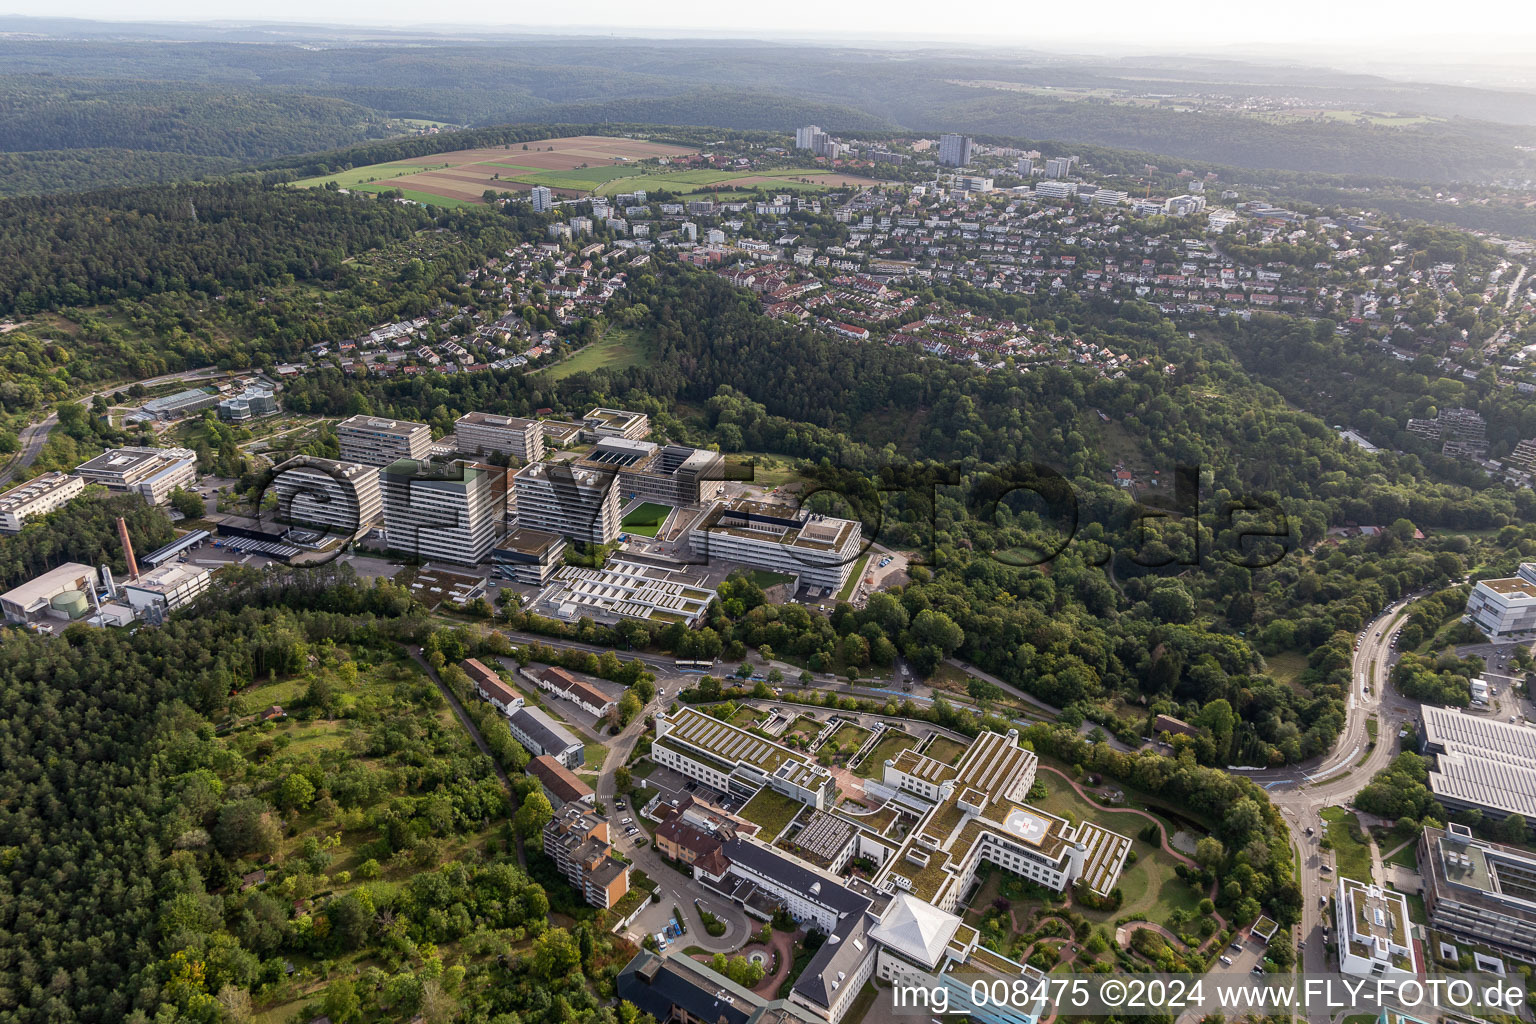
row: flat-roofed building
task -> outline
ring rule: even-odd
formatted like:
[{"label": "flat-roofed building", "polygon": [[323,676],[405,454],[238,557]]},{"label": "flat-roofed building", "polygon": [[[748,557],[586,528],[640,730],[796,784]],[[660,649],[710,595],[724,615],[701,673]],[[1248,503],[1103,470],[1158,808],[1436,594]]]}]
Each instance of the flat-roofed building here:
[{"label": "flat-roofed building", "polygon": [[0,533],[11,534],[18,533],[26,519],[44,515],[61,507],[83,491],[86,482],[81,478],[56,471],[49,471],[0,494]]},{"label": "flat-roofed building", "polygon": [[128,421],[163,420],[173,420],[212,407],[218,403],[219,398],[217,394],[200,389],[190,389],[147,401],[136,413],[129,414]]},{"label": "flat-roofed building", "polygon": [[1530,824],[1536,824],[1536,730],[1482,715],[1469,714],[1456,709],[1424,705],[1420,713],[1419,743],[1421,752],[1434,756],[1434,764],[1429,773],[1429,788],[1439,802],[1449,810],[1479,810],[1488,818],[1501,819],[1517,812]]},{"label": "flat-roofed building", "polygon": [[553,758],[545,755],[530,759],[527,768],[528,774],[537,779],[556,811],[568,804],[583,804],[589,807],[594,804],[595,795],[592,789],[576,775]]},{"label": "flat-roofed building", "polygon": [[1365,977],[1416,977],[1421,966],[1416,957],[1406,896],[1371,883],[1340,877],[1337,882],[1335,909],[1341,973]]},{"label": "flat-roofed building", "polygon": [[276,520],[296,526],[333,531],[349,538],[359,536],[381,518],[383,505],[378,470],[372,466],[306,456],[296,456],[275,467],[271,488],[277,499]]},{"label": "flat-roofed building", "polygon": [[380,474],[386,547],[419,558],[474,566],[484,559],[496,540],[496,532],[505,515],[507,470],[497,467],[460,461],[439,472],[411,460],[399,460]]},{"label": "flat-roofed building", "polygon": [[635,440],[643,439],[649,434],[650,428],[648,414],[600,407],[595,407],[583,416],[583,431],[594,438],[619,437]]},{"label": "flat-roofed building", "polygon": [[1468,598],[1465,617],[1491,638],[1520,637],[1536,633],[1536,563],[1521,563],[1515,577],[1481,580],[1476,584]]},{"label": "flat-roofed building", "polygon": [[1422,893],[1430,925],[1458,940],[1477,945],[1491,944],[1528,963],[1536,963],[1536,855],[1517,848],[1478,839],[1463,825],[1452,824],[1445,828],[1424,827],[1419,842],[1419,872],[1423,882]]},{"label": "flat-roofed building", "polygon": [[687,706],[668,715],[658,715],[655,720],[656,735],[652,749],[652,759],[718,791],[748,799],[765,786],[819,810],[832,806],[836,782],[828,769],[783,746]]},{"label": "flat-roofed building", "polygon": [[659,1022],[670,1024],[819,1024],[822,1020],[783,1000],[770,1000],[738,985],[676,948],[662,953],[640,952],[621,970],[616,979],[617,995]]},{"label": "flat-roofed building", "polygon": [[850,577],[861,543],[861,525],[855,521],[824,516],[806,510],[742,499],[717,503],[688,533],[693,555],[708,561],[723,560],[795,576],[806,586],[840,589]]},{"label": "flat-roofed building", "polygon": [[426,424],[364,415],[355,415],[338,423],[335,428],[342,461],[356,462],[378,467],[390,466],[402,459],[422,460],[428,457],[431,441],[431,430]]},{"label": "flat-roofed building", "polygon": [[512,530],[495,544],[490,552],[490,560],[498,566],[501,573],[520,583],[537,586],[545,585],[563,564],[563,553],[567,545],[566,540],[559,535],[531,529],[518,528]]},{"label": "flat-roofed building", "polygon": [[[0,608],[9,622],[20,623],[41,617],[73,618],[72,610],[79,605],[74,599],[74,594],[84,598],[98,585],[97,571],[89,565],[70,562],[42,574],[0,595]],[[54,604],[55,599],[70,598],[69,603]]]},{"label": "flat-roofed building", "polygon": [[209,568],[188,563],[172,562],[144,573],[124,584],[122,590],[129,605],[140,616],[169,613],[189,604],[208,589],[213,574]]},{"label": "flat-roofed building", "polygon": [[594,544],[608,544],[620,534],[619,489],[616,485],[617,473],[554,463],[533,463],[519,470],[513,478],[513,491],[519,526]]},{"label": "flat-roofed building", "polygon": [[545,826],[543,833],[543,850],[555,863],[560,872],[574,888],[581,892],[589,905],[605,908],[613,907],[627,893],[629,886],[628,865],[613,856],[608,822],[592,813],[582,803],[572,802],[562,807]]},{"label": "flat-roofed building", "polygon": [[455,436],[457,449],[462,454],[480,456],[493,453],[499,453],[526,464],[541,461],[545,452],[542,422],[535,420],[471,411],[456,421]]},{"label": "flat-roofed building", "polygon": [[567,565],[558,569],[540,601],[540,607],[549,614],[565,621],[576,621],[585,616],[609,625],[624,619],[662,622],[680,622],[691,627],[701,621],[716,595],[716,590],[698,584],[681,571],[617,556],[599,570]]},{"label": "flat-roofed building", "polygon": [[584,748],[582,742],[557,721],[540,709],[526,706],[514,711],[508,718],[508,726],[514,738],[533,756],[548,755],[567,767],[573,769],[585,763]]},{"label": "flat-roofed building", "polygon": [[244,422],[254,419],[277,414],[280,410],[276,394],[272,388],[262,385],[253,385],[246,388],[238,394],[225,398],[217,403],[218,414],[221,419],[231,422]]},{"label": "flat-roofed building", "polygon": [[910,795],[928,806],[895,849],[861,841],[859,852],[882,865],[873,882],[889,891],[908,892],[946,912],[955,912],[982,863],[993,864],[1034,883],[1059,891],[1080,882],[1099,895],[1107,895],[1117,882],[1131,844],[1128,838],[1086,821],[1075,824],[1024,803],[1039,764],[1034,753],[1019,745],[1016,729],[1006,734],[982,732],[953,766],[909,748],[884,764],[881,785],[885,790]]},{"label": "flat-roofed building", "polygon": [[164,504],[176,488],[195,489],[198,477],[196,452],[186,449],[167,449],[144,447],[127,447],[109,450],[79,466],[75,472],[88,483],[99,484],[113,491],[138,494],[151,504]]},{"label": "flat-roofed building", "polygon": [[659,445],[650,441],[613,437],[607,437],[598,441],[588,453],[573,464],[602,473],[617,472],[618,479],[615,486],[626,499],[636,498],[677,506],[696,504],[724,478],[724,460],[720,453],[678,445]]},{"label": "flat-roofed building", "polygon": [[499,709],[503,714],[508,716],[525,706],[524,698],[502,680],[499,674],[476,658],[469,658],[459,664],[475,687],[477,695]]}]

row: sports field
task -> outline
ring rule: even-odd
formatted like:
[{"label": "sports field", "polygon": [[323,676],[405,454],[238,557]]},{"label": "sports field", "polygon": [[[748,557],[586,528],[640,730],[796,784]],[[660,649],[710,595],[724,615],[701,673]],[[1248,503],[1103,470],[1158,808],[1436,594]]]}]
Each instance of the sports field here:
[{"label": "sports field", "polygon": [[792,190],[818,190],[849,184],[876,184],[870,179],[804,168],[760,172],[701,169],[669,171],[664,167],[637,163],[650,158],[693,156],[697,150],[644,140],[591,136],[581,136],[456,151],[364,166],[292,182],[295,187],[317,187],[333,181],[342,188],[376,192],[399,188],[408,198],[432,205],[455,206],[479,203],[487,189],[499,192],[524,192],[541,184],[568,198],[590,195],[611,195],[641,189],[662,189],[683,194],[728,184],[734,187]]}]

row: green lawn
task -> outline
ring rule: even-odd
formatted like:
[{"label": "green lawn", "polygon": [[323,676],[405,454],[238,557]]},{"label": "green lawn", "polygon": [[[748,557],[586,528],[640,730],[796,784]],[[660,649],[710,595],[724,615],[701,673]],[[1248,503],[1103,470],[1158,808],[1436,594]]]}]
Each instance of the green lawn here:
[{"label": "green lawn", "polygon": [[1335,867],[1338,875],[1369,883],[1373,878],[1371,853],[1368,842],[1361,842],[1354,838],[1352,832],[1359,832],[1358,820],[1354,814],[1342,808],[1330,807],[1323,810],[1320,815],[1327,823],[1326,831],[1335,855]]},{"label": "green lawn", "polygon": [[598,772],[601,769],[608,753],[608,748],[600,742],[583,738],[584,758],[584,766]]},{"label": "green lawn", "polygon": [[818,735],[822,727],[821,723],[802,715],[791,722],[782,735],[786,736],[792,733],[801,735],[809,740]]},{"label": "green lawn", "polygon": [[446,163],[385,163],[362,166],[291,182],[294,187],[304,188],[317,187],[333,181],[343,188],[356,188],[369,183],[386,183],[391,179],[446,167]]},{"label": "green lawn", "polygon": [[854,569],[847,581],[837,595],[837,600],[844,601],[849,599],[863,576],[872,553],[867,551],[854,565]]},{"label": "green lawn", "polygon": [[474,201],[449,197],[403,188],[388,182],[360,185],[359,190],[377,192],[398,188],[404,198],[424,205],[453,208],[477,205]]},{"label": "green lawn", "polygon": [[565,360],[539,371],[537,375],[549,380],[560,380],[578,373],[595,371],[607,368],[620,368],[649,364],[651,360],[646,348],[632,335],[627,332],[614,330],[609,332],[602,338],[587,345]]},{"label": "green lawn", "polygon": [[799,802],[765,787],[744,806],[739,813],[741,817],[757,824],[763,829],[761,839],[768,843],[778,836],[803,806]]},{"label": "green lawn", "polygon": [[966,745],[946,737],[938,736],[933,739],[923,753],[927,756],[944,763],[953,764],[958,761],[962,754],[968,749]]},{"label": "green lawn", "polygon": [[747,572],[748,579],[758,587],[765,590],[775,586],[791,582],[795,577],[785,574],[777,573],[759,569],[752,569]]},{"label": "green lawn", "polygon": [[1417,842],[1411,842],[1391,856],[1384,858],[1384,863],[1408,868],[1413,870],[1417,870]]},{"label": "green lawn", "polygon": [[883,774],[883,767],[886,760],[895,758],[901,751],[917,746],[918,740],[914,737],[888,730],[861,763],[855,774],[865,778],[880,778]]},{"label": "green lawn", "polygon": [[620,525],[622,531],[648,537],[654,537],[672,510],[667,506],[652,502],[645,502],[624,516]]},{"label": "green lawn", "polygon": [[840,756],[846,758],[856,752],[871,735],[870,731],[854,724],[848,723],[841,726],[828,740],[829,744],[834,742],[838,745]]}]

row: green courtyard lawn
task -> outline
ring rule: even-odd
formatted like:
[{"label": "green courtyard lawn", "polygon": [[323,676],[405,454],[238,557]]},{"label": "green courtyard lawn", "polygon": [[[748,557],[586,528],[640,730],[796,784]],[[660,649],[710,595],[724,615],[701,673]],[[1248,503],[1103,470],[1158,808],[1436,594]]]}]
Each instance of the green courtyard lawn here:
[{"label": "green courtyard lawn", "polygon": [[668,506],[652,502],[645,502],[624,516],[620,523],[621,531],[654,538],[672,509]]},{"label": "green courtyard lawn", "polygon": [[759,838],[766,842],[770,842],[779,835],[803,806],[791,798],[764,787],[739,812],[741,817],[759,825],[764,831]]},{"label": "green courtyard lawn", "polygon": [[956,763],[968,747],[963,743],[941,736],[936,736],[922,752],[927,756],[942,763],[951,764]]},{"label": "green courtyard lawn", "polygon": [[792,721],[781,736],[781,738],[790,734],[798,734],[808,741],[818,735],[822,727],[820,723],[802,714]]},{"label": "green courtyard lawn", "polygon": [[917,738],[898,732],[888,730],[861,763],[854,773],[863,778],[879,778],[883,773],[884,762],[899,755],[902,751],[916,746],[918,742]]},{"label": "green courtyard lawn", "polygon": [[1330,807],[1320,813],[1326,824],[1326,834],[1335,854],[1335,870],[1339,875],[1368,883],[1373,879],[1371,854],[1368,836],[1362,841],[1355,836],[1364,835],[1354,814],[1342,808]]}]

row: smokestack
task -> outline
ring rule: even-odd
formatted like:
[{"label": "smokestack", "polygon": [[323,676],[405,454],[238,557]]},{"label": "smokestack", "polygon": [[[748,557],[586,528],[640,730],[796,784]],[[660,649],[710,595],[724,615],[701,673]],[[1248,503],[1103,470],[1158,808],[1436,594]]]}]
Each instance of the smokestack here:
[{"label": "smokestack", "polygon": [[139,573],[133,549],[124,517],[118,517],[117,526],[119,535],[125,555],[130,579],[137,579]]}]

